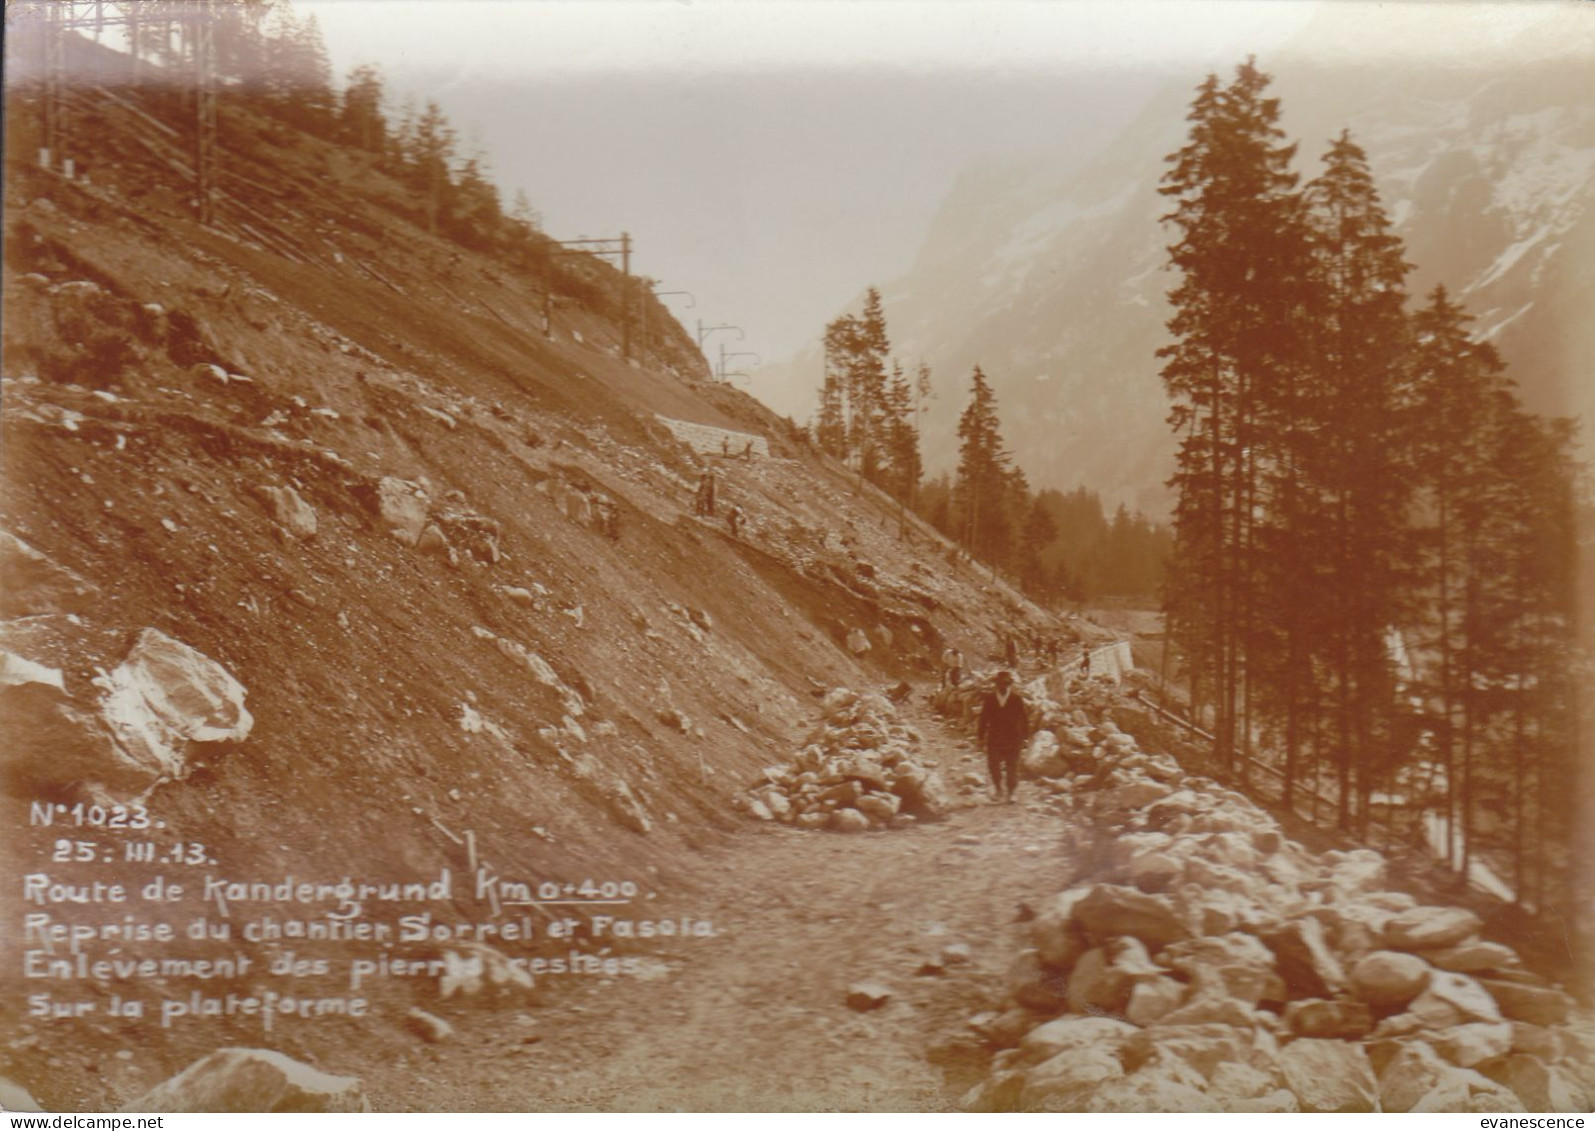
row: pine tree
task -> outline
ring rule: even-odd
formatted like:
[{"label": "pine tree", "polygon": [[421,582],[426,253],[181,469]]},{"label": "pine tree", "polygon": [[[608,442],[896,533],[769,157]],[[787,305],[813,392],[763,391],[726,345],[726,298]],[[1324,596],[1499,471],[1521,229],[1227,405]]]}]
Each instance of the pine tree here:
[{"label": "pine tree", "polygon": [[1169,421],[1181,438],[1177,455],[1175,520],[1181,565],[1166,595],[1170,626],[1186,653],[1193,676],[1193,700],[1210,695],[1220,766],[1233,769],[1237,746],[1249,743],[1251,682],[1269,634],[1263,626],[1256,520],[1264,504],[1263,483],[1279,453],[1262,415],[1271,388],[1298,382],[1305,353],[1301,324],[1311,296],[1311,265],[1296,176],[1289,168],[1296,147],[1283,141],[1277,100],[1262,97],[1270,79],[1248,59],[1227,88],[1211,75],[1200,85],[1189,115],[1189,142],[1172,156],[1160,192],[1174,199],[1176,209],[1163,218],[1178,230],[1169,258],[1182,277],[1169,296],[1175,312],[1168,323],[1175,342],[1161,350],[1164,382],[1174,406]]},{"label": "pine tree", "polygon": [[409,167],[415,184],[423,192],[429,232],[435,232],[450,202],[452,184],[450,172],[455,152],[455,133],[436,100],[428,100],[415,124]]},{"label": "pine tree", "polygon": [[[1314,307],[1313,391],[1304,398],[1293,386],[1291,406],[1306,404],[1289,428],[1306,442],[1290,443],[1286,473],[1295,481],[1293,506],[1283,516],[1280,550],[1294,566],[1285,588],[1295,599],[1302,595],[1301,577],[1312,573],[1310,604],[1318,615],[1290,619],[1292,629],[1307,619],[1323,666],[1332,678],[1339,823],[1346,825],[1355,817],[1364,824],[1382,753],[1387,750],[1395,690],[1386,641],[1402,607],[1401,565],[1412,479],[1403,463],[1409,440],[1408,327],[1404,278],[1411,268],[1379,202],[1364,152],[1343,132],[1324,156],[1324,172],[1306,187],[1318,284]],[[1306,516],[1299,500],[1305,489],[1314,499]]]},{"label": "pine tree", "polygon": [[385,152],[388,141],[386,120],[383,113],[384,87],[379,71],[373,65],[363,64],[353,68],[347,76],[340,115],[340,132],[346,142],[368,152],[380,154]]},{"label": "pine tree", "polygon": [[858,320],[850,315],[841,315],[826,326],[824,337],[824,370],[819,418],[816,429],[816,442],[821,449],[836,458],[846,460],[850,454],[850,426],[849,375],[859,333]]},{"label": "pine tree", "polygon": [[1422,642],[1436,656],[1429,687],[1438,707],[1437,745],[1446,784],[1445,823],[1448,830],[1447,858],[1460,861],[1466,801],[1462,782],[1470,770],[1472,726],[1469,718],[1472,650],[1468,638],[1469,607],[1476,593],[1473,556],[1489,493],[1489,461],[1482,456],[1491,444],[1491,429],[1499,420],[1493,410],[1506,385],[1500,356],[1486,343],[1474,343],[1467,332],[1470,318],[1440,285],[1431,293],[1428,304],[1414,316],[1415,420],[1422,426],[1416,437],[1414,470],[1424,522],[1419,530],[1417,576],[1428,612],[1429,632]]},{"label": "pine tree", "polygon": [[887,456],[886,486],[891,494],[905,505],[912,505],[922,474],[922,468],[913,391],[900,363],[894,363],[884,400],[884,439]]},{"label": "pine tree", "polygon": [[1011,534],[1008,515],[1011,459],[1002,440],[995,396],[978,364],[972,374],[970,399],[958,422],[959,458],[954,490],[955,517],[962,542],[972,553],[994,564],[1006,560]]}]

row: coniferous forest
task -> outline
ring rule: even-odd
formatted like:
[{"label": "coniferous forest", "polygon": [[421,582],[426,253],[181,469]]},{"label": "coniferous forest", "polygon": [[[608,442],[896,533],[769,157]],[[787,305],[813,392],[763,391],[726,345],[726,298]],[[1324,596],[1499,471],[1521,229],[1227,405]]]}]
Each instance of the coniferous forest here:
[{"label": "coniferous forest", "polygon": [[1571,423],[1526,412],[1497,351],[1471,334],[1469,314],[1442,285],[1422,297],[1407,294],[1410,265],[1385,213],[1363,152],[1348,133],[1330,142],[1309,179],[1302,179],[1266,75],[1248,60],[1227,84],[1209,75],[1190,104],[1187,143],[1169,157],[1161,191],[1169,202],[1172,343],[1160,351],[1178,447],[1174,560],[1165,584],[1165,611],[1196,717],[1211,727],[1219,766],[1243,782],[1263,764],[1276,774],[1286,807],[1323,804],[1332,823],[1367,836],[1384,803],[1420,802],[1439,819],[1404,834],[1423,838],[1462,875],[1481,876],[1480,862],[1527,907],[1563,902],[1576,780],[1576,693],[1584,673],[1575,644],[1575,480]]},{"label": "coniferous forest", "polygon": [[1561,902],[1570,881],[1579,681],[1589,677],[1576,641],[1578,491],[1573,422],[1526,411],[1499,354],[1474,334],[1469,313],[1444,286],[1413,296],[1405,283],[1413,268],[1382,204],[1365,154],[1348,131],[1330,141],[1306,177],[1265,74],[1249,59],[1227,83],[1210,74],[1189,105],[1187,142],[1165,160],[1171,343],[1158,350],[1177,450],[1171,527],[1119,507],[1110,519],[1093,491],[1033,490],[1004,444],[996,394],[977,365],[959,421],[957,471],[924,480],[917,417],[932,388],[926,365],[909,374],[893,359],[879,291],[825,328],[825,375],[812,439],[1037,598],[1059,606],[1111,598],[1163,602],[1174,670],[1192,718],[1211,733],[1219,772],[1247,786],[1263,778],[1285,807],[1352,833],[1422,843],[1454,869],[1531,908]]}]

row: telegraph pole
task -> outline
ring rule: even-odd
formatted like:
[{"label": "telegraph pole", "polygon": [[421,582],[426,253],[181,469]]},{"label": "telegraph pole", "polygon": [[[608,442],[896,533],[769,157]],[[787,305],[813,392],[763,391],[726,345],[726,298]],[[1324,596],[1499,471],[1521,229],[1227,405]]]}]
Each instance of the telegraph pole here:
[{"label": "telegraph pole", "polygon": [[[632,240],[628,232],[622,232],[619,238],[581,238],[572,240],[554,241],[560,249],[550,254],[557,255],[588,254],[601,257],[618,256],[623,276],[621,295],[623,334],[623,354],[629,360],[632,356],[632,277],[630,271]],[[545,334],[547,330],[548,288],[545,287]]]},{"label": "telegraph pole", "polygon": [[213,222],[217,188],[219,159],[213,13],[211,0],[199,0],[195,14],[194,39],[197,122],[196,173],[199,223],[207,227]]}]

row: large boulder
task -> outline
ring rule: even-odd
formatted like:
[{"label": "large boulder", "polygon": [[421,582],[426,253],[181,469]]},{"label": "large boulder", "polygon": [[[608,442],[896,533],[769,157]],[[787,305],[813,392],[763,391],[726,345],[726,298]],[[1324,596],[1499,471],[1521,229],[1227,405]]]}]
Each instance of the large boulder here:
[{"label": "large boulder", "polygon": [[1471,1069],[1455,1068],[1409,1110],[1414,1113],[1444,1113],[1467,1114],[1496,1113],[1520,1113],[1525,1110],[1521,1103],[1509,1089]]},{"label": "large boulder", "polygon": [[1123,1066],[1111,1050],[1099,1047],[1082,1047],[1061,1053],[1035,1066],[1025,1073],[1025,1081],[1020,1098],[1021,1109],[1029,1111],[1076,1111],[1104,1082],[1124,1076]]},{"label": "large boulder", "polygon": [[1067,979],[1063,973],[1049,968],[1042,964],[1035,950],[1026,948],[1017,956],[1008,971],[1007,982],[1010,995],[1017,1004],[1044,1013],[1059,1012],[1065,1004]]},{"label": "large boulder", "polygon": [[1501,1012],[1491,994],[1477,981],[1464,975],[1445,971],[1434,971],[1425,990],[1411,1004],[1408,1010],[1424,1018],[1430,1028],[1443,1028],[1449,1026],[1435,1023],[1446,1016],[1446,1010],[1450,1010],[1464,1022],[1481,1021],[1493,1022],[1502,1020]]},{"label": "large boulder", "polygon": [[187,772],[186,749],[190,743],[239,741],[248,736],[254,721],[244,702],[246,690],[224,667],[195,649],[149,627],[140,633],[123,663],[98,682],[105,692],[100,711],[122,758],[137,769],[154,777],[181,777]]},{"label": "large boulder", "polygon": [[1499,943],[1481,940],[1475,940],[1454,946],[1423,952],[1421,957],[1437,968],[1455,972],[1471,974],[1492,970],[1514,968],[1519,965],[1518,957],[1512,948]]},{"label": "large boulder", "polygon": [[1485,1062],[1506,1056],[1512,1049],[1513,1035],[1511,1024],[1504,1022],[1473,1022],[1427,1034],[1427,1039],[1445,1059],[1463,1068],[1472,1068]]},{"label": "large boulder", "polygon": [[1078,888],[1059,893],[1043,904],[1029,928],[1030,940],[1044,965],[1067,971],[1090,948],[1073,919],[1074,908],[1090,889]]},{"label": "large boulder", "polygon": [[1472,938],[1482,927],[1482,922],[1477,915],[1463,908],[1422,906],[1395,915],[1385,925],[1384,946],[1389,949],[1408,951],[1432,950],[1454,946]]},{"label": "large boulder", "polygon": [[1389,1012],[1399,1011],[1420,994],[1430,981],[1430,967],[1421,957],[1396,951],[1375,951],[1359,960],[1350,972],[1350,990],[1358,999],[1379,1010]]},{"label": "large boulder", "polygon": [[416,546],[429,521],[428,501],[425,489],[418,484],[391,476],[385,476],[378,483],[375,493],[375,507],[379,520],[386,531],[403,544],[412,547]]},{"label": "large boulder", "polygon": [[1115,1049],[1138,1031],[1134,1025],[1114,1018],[1091,1016],[1064,1016],[1033,1028],[1021,1038],[1018,1044],[1022,1062],[1039,1063],[1070,1052],[1088,1048]]},{"label": "large boulder", "polygon": [[1498,1063],[1480,1068],[1483,1074],[1512,1091],[1528,1112],[1584,1113],[1589,1110],[1588,1101],[1574,1081],[1560,1069],[1546,1064],[1534,1056],[1515,1054],[1506,1057]]},{"label": "large boulder", "polygon": [[1143,1026],[1154,1024],[1180,1006],[1185,997],[1188,987],[1169,976],[1139,979],[1132,988],[1123,1014],[1133,1024]]},{"label": "large boulder", "polygon": [[258,489],[258,493],[267,510],[279,525],[292,536],[301,540],[314,539],[318,530],[317,511],[291,486],[265,486]]},{"label": "large boulder", "polygon": [[1074,918],[1093,939],[1101,940],[1117,936],[1134,936],[1154,950],[1189,937],[1191,932],[1167,900],[1132,888],[1099,883],[1075,905]]},{"label": "large boulder", "polygon": [[1435,1050],[1430,1044],[1420,1040],[1403,1042],[1379,1073],[1378,1084],[1380,1105],[1384,1112],[1408,1112],[1454,1069]]},{"label": "large boulder", "polygon": [[1206,1083],[1201,1074],[1176,1056],[1157,1059],[1122,1077],[1106,1080],[1093,1091],[1081,1110],[1088,1112],[1123,1113],[1216,1112],[1219,1106],[1206,1094]]},{"label": "large boulder", "polygon": [[1121,937],[1086,952],[1074,966],[1068,978],[1066,994],[1068,1007],[1076,1013],[1095,1012],[1122,1014],[1127,1006],[1131,991],[1137,979],[1159,977],[1162,972],[1151,963],[1144,946],[1135,937]]},{"label": "large boulder", "polygon": [[1297,1098],[1303,1112],[1368,1112],[1378,1110],[1378,1085],[1366,1053],[1360,1044],[1335,1040],[1303,1038],[1286,1045],[1279,1055],[1278,1063],[1287,1087]]},{"label": "large boulder", "polygon": [[1566,1021],[1573,1003],[1569,995],[1555,988],[1480,977],[1477,982],[1494,1000],[1503,1016],[1511,1020],[1542,1026],[1558,1025]]},{"label": "large boulder", "polygon": [[1316,919],[1304,918],[1287,922],[1276,930],[1262,935],[1263,941],[1275,954],[1279,973],[1294,995],[1323,998],[1337,995],[1345,988],[1347,981],[1345,973],[1324,937],[1323,928]]},{"label": "large boulder", "polygon": [[370,1112],[359,1078],[330,1075],[275,1051],[233,1047],[211,1053],[123,1108],[124,1112],[282,1113],[291,1112]]},{"label": "large boulder", "polygon": [[1205,1079],[1210,1077],[1219,1064],[1227,1062],[1244,1062],[1250,1053],[1252,1042],[1250,1031],[1222,1023],[1183,1025],[1158,1024],[1141,1030],[1125,1041],[1121,1049],[1121,1056],[1126,1066],[1134,1070],[1159,1058],[1176,1057],[1192,1067]]}]

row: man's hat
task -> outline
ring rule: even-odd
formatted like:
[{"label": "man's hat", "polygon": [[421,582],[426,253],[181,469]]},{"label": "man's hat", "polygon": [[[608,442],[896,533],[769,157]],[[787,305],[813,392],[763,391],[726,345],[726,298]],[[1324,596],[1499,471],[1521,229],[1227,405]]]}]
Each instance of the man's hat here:
[{"label": "man's hat", "polygon": [[1004,669],[998,671],[995,678],[998,685],[1011,685],[1014,681],[1014,675],[1008,670]]}]

